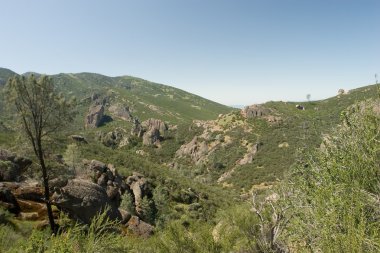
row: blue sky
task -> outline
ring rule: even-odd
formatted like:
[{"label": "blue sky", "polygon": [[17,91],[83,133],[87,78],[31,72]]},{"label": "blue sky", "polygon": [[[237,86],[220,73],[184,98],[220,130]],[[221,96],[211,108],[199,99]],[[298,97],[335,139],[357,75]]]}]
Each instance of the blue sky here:
[{"label": "blue sky", "polygon": [[111,76],[132,75],[152,81],[174,86],[224,104],[250,104],[264,102],[269,100],[298,101],[306,100],[306,94],[311,94],[311,99],[320,99],[335,95],[339,88],[349,89],[374,83],[374,74],[380,72],[380,0],[264,0],[260,1],[252,0],[134,0],[109,0],[105,1],[95,0],[33,0],[0,0],[0,65],[20,73],[31,71],[49,74],[65,72],[95,72]]}]

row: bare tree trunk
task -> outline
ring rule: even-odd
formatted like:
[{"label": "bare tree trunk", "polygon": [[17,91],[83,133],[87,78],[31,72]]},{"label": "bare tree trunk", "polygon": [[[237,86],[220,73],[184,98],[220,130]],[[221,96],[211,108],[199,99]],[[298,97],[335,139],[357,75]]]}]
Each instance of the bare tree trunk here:
[{"label": "bare tree trunk", "polygon": [[56,225],[54,219],[52,210],[51,206],[49,189],[48,182],[48,178],[46,166],[44,160],[42,149],[42,148],[39,142],[38,147],[38,152],[39,152],[38,156],[40,163],[43,175],[44,193],[45,201],[47,209],[48,217],[51,230],[53,234],[56,234]]}]

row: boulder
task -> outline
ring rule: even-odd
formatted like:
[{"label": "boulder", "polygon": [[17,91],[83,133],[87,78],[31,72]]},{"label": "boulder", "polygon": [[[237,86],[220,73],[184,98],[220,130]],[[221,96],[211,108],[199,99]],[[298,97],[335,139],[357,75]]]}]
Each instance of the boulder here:
[{"label": "boulder", "polygon": [[108,208],[108,217],[111,219],[117,219],[121,220],[121,215],[118,209],[118,205],[109,198],[107,194],[106,189],[94,183],[85,180],[77,179],[73,179],[68,181],[67,185],[61,189],[55,192],[52,198],[53,203],[58,207],[69,214],[70,216],[87,224],[89,224],[96,215]]},{"label": "boulder", "polygon": [[126,225],[129,230],[134,234],[140,236],[144,238],[147,238],[154,234],[154,227],[151,225],[141,220],[140,219],[140,218],[136,216],[132,216]]},{"label": "boulder", "polygon": [[79,143],[81,143],[88,144],[87,139],[86,141],[85,137],[78,135],[71,135],[71,137],[70,135],[71,139]]},{"label": "boulder", "polygon": [[104,116],[104,107],[101,103],[100,105],[92,105],[89,109],[89,111],[85,119],[85,127],[88,128],[95,128],[99,126],[101,124],[103,116]]}]

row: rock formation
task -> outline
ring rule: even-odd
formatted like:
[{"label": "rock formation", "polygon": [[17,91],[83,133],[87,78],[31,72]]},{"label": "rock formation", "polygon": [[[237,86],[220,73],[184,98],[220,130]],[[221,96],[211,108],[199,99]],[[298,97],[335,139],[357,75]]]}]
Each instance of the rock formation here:
[{"label": "rock formation", "polygon": [[143,197],[147,196],[151,197],[152,193],[151,185],[148,182],[141,174],[137,173],[132,173],[134,174],[126,179],[126,183],[129,187],[133,195],[135,210],[138,215],[142,214],[141,202],[143,198]]},{"label": "rock formation", "polygon": [[164,137],[166,132],[168,131],[168,127],[166,123],[164,121],[157,119],[149,119],[141,123],[136,119],[135,118],[133,127],[131,131],[131,134],[143,138],[143,145],[149,146],[152,145],[160,146],[160,142],[162,141]]},{"label": "rock formation", "polygon": [[104,113],[104,106],[102,105],[92,105],[89,109],[89,111],[85,119],[85,127],[88,128],[95,128],[99,126],[102,121],[102,120]]},{"label": "rock formation", "polygon": [[111,105],[108,110],[110,111],[111,115],[126,121],[130,121],[132,120],[132,116],[129,110],[129,107],[127,106],[123,106],[119,104],[114,104],[116,105]]},{"label": "rock formation", "polygon": [[249,105],[251,106],[246,106],[241,112],[241,113],[244,117],[249,118],[261,117],[265,116],[269,114],[269,110],[265,108],[261,105]]},{"label": "rock formation", "polygon": [[153,234],[153,229],[155,228],[151,225],[141,220],[140,219],[140,218],[136,216],[132,216],[129,220],[126,226],[133,234],[140,236],[144,238],[147,238]]},{"label": "rock formation", "polygon": [[198,137],[196,135],[192,140],[192,141],[188,143],[181,146],[179,150],[177,150],[176,155],[176,157],[179,157],[190,156],[193,161],[197,163],[198,162],[202,160],[202,158],[206,156],[209,150],[207,143],[204,141],[199,141]]},{"label": "rock formation", "polygon": [[108,196],[106,189],[97,184],[81,179],[73,179],[68,181],[68,184],[55,192],[52,198],[53,203],[66,212],[72,217],[88,224],[90,223],[93,217],[108,208],[108,216],[112,219],[121,219],[121,215],[118,209],[118,207]]}]

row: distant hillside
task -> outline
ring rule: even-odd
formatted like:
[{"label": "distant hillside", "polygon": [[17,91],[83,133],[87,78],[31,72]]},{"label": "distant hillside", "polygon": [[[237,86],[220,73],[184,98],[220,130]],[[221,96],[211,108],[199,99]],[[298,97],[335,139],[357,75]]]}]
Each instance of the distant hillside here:
[{"label": "distant hillside", "polygon": [[0,68],[0,86],[4,85],[7,82],[8,78],[13,77],[11,76],[17,75],[16,73],[8,69],[2,68]]}]

